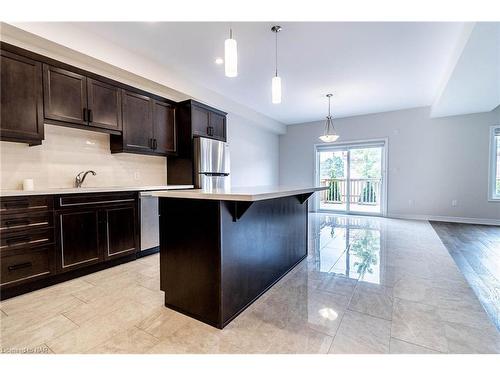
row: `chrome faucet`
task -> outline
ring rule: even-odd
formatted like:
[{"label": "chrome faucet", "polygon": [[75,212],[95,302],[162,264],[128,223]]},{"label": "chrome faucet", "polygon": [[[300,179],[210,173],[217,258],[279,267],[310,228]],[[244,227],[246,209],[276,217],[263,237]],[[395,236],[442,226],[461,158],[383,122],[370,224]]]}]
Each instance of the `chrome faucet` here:
[{"label": "chrome faucet", "polygon": [[[92,175],[96,176],[96,172],[92,171],[93,170],[89,170],[85,172],[83,172],[83,171],[77,174],[76,178],[75,179],[75,187],[80,189],[88,173],[92,173]],[[83,174],[83,177],[80,176]]]}]

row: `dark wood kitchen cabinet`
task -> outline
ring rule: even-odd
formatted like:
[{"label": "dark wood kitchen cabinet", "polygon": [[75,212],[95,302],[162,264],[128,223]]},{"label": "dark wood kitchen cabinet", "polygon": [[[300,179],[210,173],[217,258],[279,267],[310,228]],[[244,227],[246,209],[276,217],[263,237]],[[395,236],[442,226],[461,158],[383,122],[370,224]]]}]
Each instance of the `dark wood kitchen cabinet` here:
[{"label": "dark wood kitchen cabinet", "polygon": [[58,264],[58,272],[65,272],[95,264],[103,261],[136,253],[139,247],[138,232],[137,193],[133,192],[127,193],[80,194],[56,197],[56,215],[57,243],[59,259]]},{"label": "dark wood kitchen cabinet", "polygon": [[154,155],[175,155],[177,144],[177,125],[175,119],[175,108],[172,104],[154,99],[148,96],[143,95],[123,90],[122,95],[123,131],[121,135],[112,135],[110,139],[111,153],[126,152]]},{"label": "dark wood kitchen cabinet", "polygon": [[43,68],[44,74],[44,119],[80,125],[87,125],[87,92],[86,77],[76,73],[44,64]]},{"label": "dark wood kitchen cabinet", "polygon": [[[191,100],[190,102],[191,112],[191,119],[192,135],[202,136],[219,140],[226,141],[226,113],[220,111]],[[183,115],[187,115],[185,111]],[[189,112],[187,112],[188,116]]]},{"label": "dark wood kitchen cabinet", "polygon": [[177,107],[178,137],[178,153],[180,157],[189,158],[192,152],[192,137],[197,136],[210,138],[222,141],[226,141],[226,117],[227,113],[193,100],[189,100],[178,103]]},{"label": "dark wood kitchen cabinet", "polygon": [[138,192],[127,192],[66,194],[62,195],[0,197],[0,264],[1,270],[0,299],[4,299],[84,275],[141,257],[140,246]]},{"label": "dark wood kitchen cabinet", "polygon": [[154,152],[161,155],[175,155],[177,150],[177,125],[175,117],[175,107],[171,104],[153,100],[153,140]]},{"label": "dark wood kitchen cabinet", "polygon": [[129,254],[134,253],[138,250],[138,246],[136,233],[137,231],[136,226],[137,218],[135,204],[129,204],[124,206],[105,208],[103,212],[106,229],[104,247],[104,255],[106,259]]},{"label": "dark wood kitchen cabinet", "polygon": [[36,61],[2,49],[0,52],[1,91],[0,114],[0,140],[5,141],[27,143],[30,145],[40,145],[44,137],[43,112],[42,69],[42,64]]},{"label": "dark wood kitchen cabinet", "polygon": [[120,89],[114,86],[72,71],[44,64],[43,68],[44,96],[44,116],[47,122],[58,125],[77,127],[88,130],[100,130],[118,134],[122,128],[121,100]]},{"label": "dark wood kitchen cabinet", "polygon": [[32,282],[38,282],[55,274],[55,257],[53,211],[52,198],[48,196],[21,196],[17,197],[0,197],[0,253],[1,279],[0,284],[3,297],[3,290],[10,288],[15,288],[21,285]]},{"label": "dark wood kitchen cabinet", "polygon": [[87,78],[88,106],[88,121],[91,126],[106,129],[121,131],[122,127],[121,90],[117,87],[91,78]]},{"label": "dark wood kitchen cabinet", "polygon": [[[122,95],[123,131],[122,136],[113,138],[120,138],[118,144],[117,150],[123,149],[119,152],[127,151],[141,153],[147,153],[152,152],[153,140],[152,104],[151,98],[135,93],[123,90]],[[115,152],[112,141],[111,147],[111,151]]]},{"label": "dark wood kitchen cabinet", "polygon": [[59,254],[58,270],[62,272],[100,262],[103,258],[99,246],[99,210],[90,208],[81,210],[72,210],[65,212],[58,213],[56,218],[58,231],[58,240]]},{"label": "dark wood kitchen cabinet", "polygon": [[222,114],[218,112],[211,111],[209,114],[209,126],[211,129],[211,137],[218,140],[226,141],[226,114]]},{"label": "dark wood kitchen cabinet", "polygon": [[177,138],[177,150],[175,158],[167,158],[167,184],[194,185],[193,137],[204,137],[226,142],[226,119],[227,113],[198,102],[193,100],[187,100],[177,104],[176,108]]}]

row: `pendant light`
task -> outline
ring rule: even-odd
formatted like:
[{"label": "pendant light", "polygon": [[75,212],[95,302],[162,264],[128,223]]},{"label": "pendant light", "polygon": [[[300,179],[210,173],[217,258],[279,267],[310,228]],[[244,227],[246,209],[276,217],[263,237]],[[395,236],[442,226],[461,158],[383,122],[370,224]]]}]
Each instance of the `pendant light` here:
[{"label": "pendant light", "polygon": [[281,79],[278,75],[278,33],[282,30],[282,26],[276,25],[271,28],[271,31],[275,33],[275,75],[272,79],[272,103],[277,104],[281,103],[281,98],[282,94],[281,87]]},{"label": "pendant light", "polygon": [[230,77],[235,77],[238,75],[237,68],[237,43],[232,34],[232,28],[230,28],[230,32],[229,39],[225,39],[225,76]]},{"label": "pendant light", "polygon": [[328,116],[326,117],[325,130],[323,135],[319,137],[320,140],[327,143],[334,142],[339,138],[339,136],[335,131],[333,124],[331,113],[330,114],[331,100],[332,94],[327,94],[326,96],[328,99]]}]

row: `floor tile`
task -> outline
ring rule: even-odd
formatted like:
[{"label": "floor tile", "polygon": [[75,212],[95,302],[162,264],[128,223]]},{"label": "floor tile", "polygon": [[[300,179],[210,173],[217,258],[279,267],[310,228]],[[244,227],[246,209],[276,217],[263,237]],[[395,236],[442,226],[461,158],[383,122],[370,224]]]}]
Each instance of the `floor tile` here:
[{"label": "floor tile", "polygon": [[49,348],[56,353],[83,353],[96,346],[103,343],[119,333],[130,328],[141,321],[151,312],[150,308],[135,302],[127,302],[123,307],[106,315],[97,317],[87,321],[77,328],[72,330],[67,333],[52,340],[48,340],[46,343]]},{"label": "floor tile", "polygon": [[[56,338],[78,328],[76,324],[62,315],[58,315],[47,319],[40,320],[29,324],[25,324],[17,329],[10,329],[2,330],[1,341],[2,348],[37,348],[44,344],[45,342]],[[5,322],[7,326],[9,322]]]},{"label": "floor tile", "polygon": [[121,308],[126,304],[131,301],[121,296],[110,293],[111,294],[105,294],[99,297],[94,298],[90,302],[77,305],[62,312],[62,314],[75,323],[81,325],[88,321],[96,318],[100,316],[105,316]]},{"label": "floor tile", "polygon": [[393,354],[444,354],[421,346],[402,341],[391,337],[390,344],[390,353]]},{"label": "floor tile", "polygon": [[320,281],[317,285],[317,289],[323,290],[329,292],[345,295],[349,297],[353,294],[355,288],[357,283],[357,279],[352,279],[340,276],[330,276]]},{"label": "floor tile", "polygon": [[[310,214],[309,256],[223,329],[219,330],[164,307],[164,294],[159,289],[159,255],[155,254],[99,272],[0,302],[0,321],[3,350],[21,346],[59,353],[295,353],[439,353],[499,353],[499,334],[477,298],[494,300],[500,291],[489,270],[494,265],[491,245],[498,246],[500,242],[491,242],[489,228],[482,228],[488,235],[470,233],[466,227],[459,236],[449,236],[448,241],[456,246],[466,244],[461,257],[455,257],[458,267],[429,223],[418,221],[319,214]],[[494,304],[485,304],[492,321],[499,318]],[[347,250],[353,243],[356,248],[348,256]]]},{"label": "floor tile", "polygon": [[276,335],[271,346],[266,353],[275,354],[326,354],[331,346],[333,341],[333,337],[308,328],[293,329],[292,327],[288,329],[279,330]]},{"label": "floor tile", "polygon": [[442,352],[448,352],[448,344],[443,323],[438,315],[437,307],[433,306],[404,300],[397,298],[394,301],[392,326],[391,333],[394,338],[429,348],[430,349]]},{"label": "floor tile", "polygon": [[474,328],[466,326],[462,324],[452,323],[446,323],[445,326],[446,337],[448,342],[448,349],[450,353],[459,354],[483,354],[500,353],[500,337],[494,327],[486,328]]},{"label": "floor tile", "polygon": [[347,311],[344,315],[340,326],[333,342],[330,353],[339,354],[383,354],[389,352],[389,346],[391,331],[391,323],[388,321],[352,311]]},{"label": "floor tile", "polygon": [[136,354],[145,353],[148,351],[160,342],[158,339],[135,327],[133,327],[117,334],[106,341],[89,350],[87,353],[104,354]]},{"label": "floor tile", "polygon": [[366,314],[379,318],[390,320],[392,319],[393,302],[392,293],[392,288],[381,286],[380,288],[372,287],[368,287],[365,283],[362,287],[357,287],[350,301],[348,308],[350,310]]},{"label": "floor tile", "polygon": [[191,318],[165,307],[160,307],[152,310],[144,319],[137,323],[137,327],[159,339],[164,339],[169,337],[177,331],[181,329],[193,320]]}]

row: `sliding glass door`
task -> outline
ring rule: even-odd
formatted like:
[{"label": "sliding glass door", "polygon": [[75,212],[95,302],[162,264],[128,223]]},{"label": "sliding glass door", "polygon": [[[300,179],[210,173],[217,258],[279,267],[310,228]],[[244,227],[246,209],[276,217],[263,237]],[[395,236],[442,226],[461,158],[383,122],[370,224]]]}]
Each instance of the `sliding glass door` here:
[{"label": "sliding glass door", "polygon": [[374,142],[328,145],[320,145],[316,147],[316,184],[329,187],[319,195],[317,205],[319,210],[364,214],[385,215],[385,180],[384,176],[385,170],[385,142]]}]

